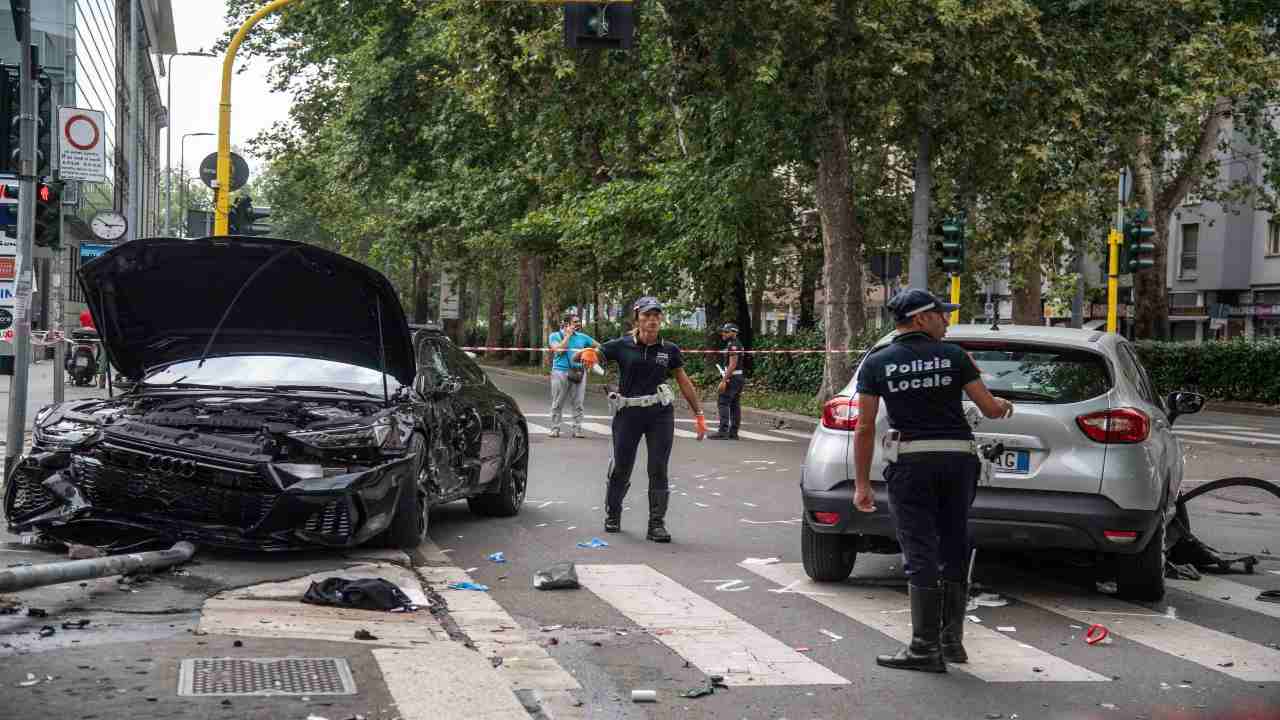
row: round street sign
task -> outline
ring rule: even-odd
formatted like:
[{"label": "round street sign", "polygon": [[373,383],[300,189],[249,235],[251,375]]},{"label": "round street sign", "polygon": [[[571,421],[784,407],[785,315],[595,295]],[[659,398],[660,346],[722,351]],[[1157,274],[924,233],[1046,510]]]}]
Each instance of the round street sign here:
[{"label": "round street sign", "polygon": [[[245,159],[233,151],[230,155],[231,165],[231,184],[230,191],[240,190],[249,180],[249,169]],[[215,151],[204,158],[199,169],[201,181],[207,186],[213,189],[217,176],[217,159],[218,155]]]}]

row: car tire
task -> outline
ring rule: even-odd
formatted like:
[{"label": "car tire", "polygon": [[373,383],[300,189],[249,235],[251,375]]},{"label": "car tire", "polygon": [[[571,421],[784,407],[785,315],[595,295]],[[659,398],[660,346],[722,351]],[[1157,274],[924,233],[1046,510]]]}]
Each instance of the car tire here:
[{"label": "car tire", "polygon": [[1162,516],[1157,524],[1155,534],[1140,553],[1122,559],[1119,576],[1117,580],[1117,594],[1125,599],[1143,602],[1158,602],[1165,596],[1166,534],[1166,527]]},{"label": "car tire", "polygon": [[378,536],[374,544],[383,547],[408,551],[412,550],[428,539],[429,525],[429,501],[426,491],[426,441],[420,434],[414,433],[412,444],[413,453],[416,458],[413,487],[406,489],[401,489],[390,526]]},{"label": "car tire", "polygon": [[817,533],[805,521],[802,525],[802,555],[804,570],[811,579],[818,582],[841,582],[848,578],[856,562],[856,552],[854,538],[848,535],[836,533]]},{"label": "car tire", "polygon": [[519,444],[515,456],[501,476],[494,491],[468,498],[469,509],[476,515],[491,517],[512,517],[519,513],[526,495],[528,472],[528,445],[525,434],[520,433],[515,436]]}]

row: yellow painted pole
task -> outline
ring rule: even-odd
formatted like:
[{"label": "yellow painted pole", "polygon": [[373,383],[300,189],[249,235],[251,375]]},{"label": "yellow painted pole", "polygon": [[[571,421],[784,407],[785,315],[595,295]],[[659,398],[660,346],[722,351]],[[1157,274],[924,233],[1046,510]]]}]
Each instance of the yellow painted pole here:
[{"label": "yellow painted pole", "polygon": [[1107,332],[1117,332],[1118,295],[1119,260],[1119,249],[1121,241],[1121,234],[1117,229],[1111,229],[1108,239],[1109,253],[1108,299],[1107,320]]},{"label": "yellow painted pole", "polygon": [[[950,289],[950,303],[960,305],[960,296],[961,282],[958,274],[952,274],[950,280],[951,280]],[[958,309],[952,311],[949,324],[954,325],[959,324],[960,318],[960,314]]]},{"label": "yellow painted pole", "polygon": [[216,191],[214,235],[227,235],[229,230],[229,188],[231,184],[230,142],[229,138],[231,113],[231,81],[235,55],[248,33],[261,19],[294,0],[274,0],[256,12],[242,25],[229,44],[223,65],[218,132],[217,185]]}]

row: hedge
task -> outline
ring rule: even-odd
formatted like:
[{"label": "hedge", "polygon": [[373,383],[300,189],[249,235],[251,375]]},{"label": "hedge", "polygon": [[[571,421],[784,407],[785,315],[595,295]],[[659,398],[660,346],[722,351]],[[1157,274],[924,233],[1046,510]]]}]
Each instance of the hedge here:
[{"label": "hedge", "polygon": [[1149,373],[1158,393],[1162,395],[1179,390],[1199,392],[1209,398],[1280,405],[1280,340],[1273,339],[1252,341],[1241,340],[1183,343],[1144,341],[1135,344],[1140,358]]}]

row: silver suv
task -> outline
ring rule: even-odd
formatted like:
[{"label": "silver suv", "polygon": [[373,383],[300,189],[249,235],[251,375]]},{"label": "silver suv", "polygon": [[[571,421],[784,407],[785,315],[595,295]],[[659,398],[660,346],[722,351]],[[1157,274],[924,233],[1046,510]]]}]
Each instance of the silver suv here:
[{"label": "silver suv", "polygon": [[[965,348],[974,358],[991,393],[1017,403],[1013,418],[975,420],[975,438],[993,461],[979,485],[970,516],[970,534],[980,548],[1066,549],[1100,553],[1117,563],[1119,592],[1132,599],[1154,601],[1163,597],[1167,523],[1171,522],[1183,475],[1183,452],[1172,426],[1177,416],[1198,412],[1205,401],[1200,395],[1180,391],[1159,398],[1131,343],[1120,336],[1101,332],[1051,327],[962,325],[949,328],[946,340]],[[806,573],[816,581],[842,581],[850,575],[858,552],[897,552],[896,531],[890,515],[879,439],[888,428],[887,412],[882,408],[877,420],[877,445],[871,473],[878,511],[865,514],[853,509],[853,433],[858,421],[854,379],[824,407],[822,421],[811,438],[801,476],[803,504],[802,553]],[[982,417],[966,398],[968,416]],[[878,342],[876,348],[892,340],[893,332]]]}]

